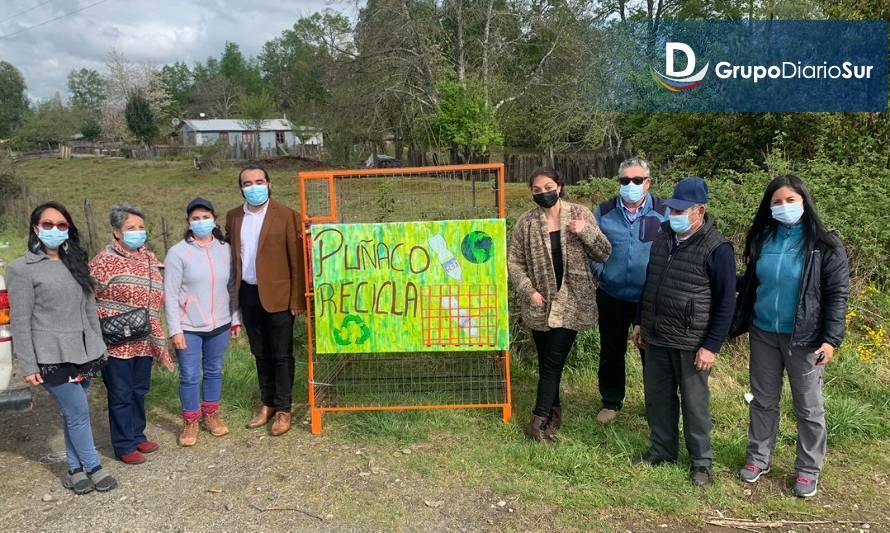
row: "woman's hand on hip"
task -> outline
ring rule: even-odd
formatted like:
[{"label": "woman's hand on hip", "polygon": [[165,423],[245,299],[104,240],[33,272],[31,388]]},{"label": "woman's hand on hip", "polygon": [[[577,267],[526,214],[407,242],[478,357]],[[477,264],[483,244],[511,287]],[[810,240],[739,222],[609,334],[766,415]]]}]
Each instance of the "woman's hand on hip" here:
[{"label": "woman's hand on hip", "polygon": [[37,386],[43,384],[43,379],[41,374],[39,372],[31,374],[24,377],[24,379],[29,385],[33,386]]},{"label": "woman's hand on hip", "polygon": [[185,350],[187,347],[187,343],[185,339],[184,334],[178,333],[171,337],[173,345],[177,350]]},{"label": "woman's hand on hip", "polygon": [[831,344],[823,343],[820,348],[816,350],[817,358],[815,365],[827,365],[829,361],[833,358],[834,348]]}]

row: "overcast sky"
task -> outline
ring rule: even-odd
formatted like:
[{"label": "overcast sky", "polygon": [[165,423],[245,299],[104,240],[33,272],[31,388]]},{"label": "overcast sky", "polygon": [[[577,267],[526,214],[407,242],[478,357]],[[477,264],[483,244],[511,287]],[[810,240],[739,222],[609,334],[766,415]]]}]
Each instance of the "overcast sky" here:
[{"label": "overcast sky", "polygon": [[31,99],[48,99],[57,92],[67,98],[67,75],[72,69],[89,68],[104,72],[104,59],[113,48],[134,61],[162,64],[184,61],[190,65],[221,53],[226,41],[237,41],[245,55],[257,55],[265,42],[291,27],[298,18],[330,7],[352,16],[356,4],[347,0],[34,0],[0,0],[0,59],[14,65],[23,73]]}]

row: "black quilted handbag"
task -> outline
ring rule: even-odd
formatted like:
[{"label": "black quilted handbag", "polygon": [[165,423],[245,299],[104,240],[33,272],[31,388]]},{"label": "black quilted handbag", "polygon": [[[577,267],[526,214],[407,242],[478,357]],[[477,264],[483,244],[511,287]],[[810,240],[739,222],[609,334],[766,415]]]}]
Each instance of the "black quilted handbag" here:
[{"label": "black quilted handbag", "polygon": [[[145,339],[151,334],[151,328],[149,308],[139,308],[116,315],[102,318],[100,322],[103,338],[107,346],[113,346]],[[149,258],[148,273],[149,284],[148,293],[148,301],[150,306],[152,286],[151,266]]]}]

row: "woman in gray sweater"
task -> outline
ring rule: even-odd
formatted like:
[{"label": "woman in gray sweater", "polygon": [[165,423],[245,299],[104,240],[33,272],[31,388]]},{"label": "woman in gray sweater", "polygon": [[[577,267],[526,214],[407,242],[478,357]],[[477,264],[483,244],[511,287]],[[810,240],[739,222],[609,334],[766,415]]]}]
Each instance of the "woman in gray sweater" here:
[{"label": "woman in gray sweater", "polygon": [[88,271],[85,253],[80,246],[78,232],[69,214],[61,204],[50,202],[36,207],[31,214],[27,253],[10,264],[6,271],[11,310],[11,328],[14,341],[14,351],[28,383],[33,386],[42,385],[53,397],[60,407],[63,417],[68,471],[62,485],[78,494],[84,494],[93,490],[106,491],[113,489],[117,484],[114,478],[102,469],[94,443],[91,426],[87,393],[91,380],[100,370],[106,359],[94,294],[95,284]]}]

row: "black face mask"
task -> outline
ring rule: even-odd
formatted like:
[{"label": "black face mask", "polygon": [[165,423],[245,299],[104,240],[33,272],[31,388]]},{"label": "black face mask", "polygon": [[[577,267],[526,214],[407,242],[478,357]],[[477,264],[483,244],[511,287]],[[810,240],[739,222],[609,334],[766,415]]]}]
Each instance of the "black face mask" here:
[{"label": "black face mask", "polygon": [[533,195],[533,199],[535,203],[544,208],[549,208],[555,205],[559,198],[558,192],[555,190],[551,190],[553,191],[544,192]]}]

